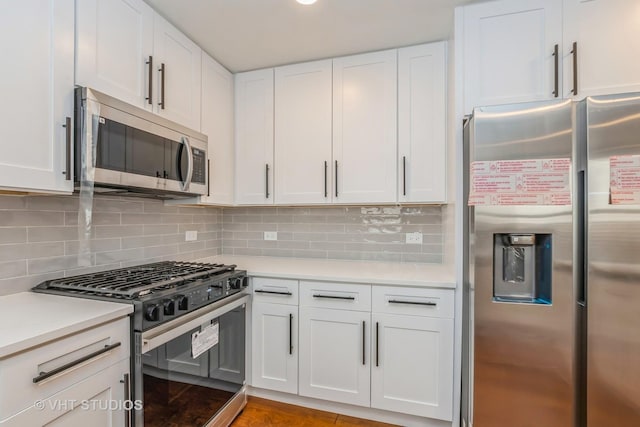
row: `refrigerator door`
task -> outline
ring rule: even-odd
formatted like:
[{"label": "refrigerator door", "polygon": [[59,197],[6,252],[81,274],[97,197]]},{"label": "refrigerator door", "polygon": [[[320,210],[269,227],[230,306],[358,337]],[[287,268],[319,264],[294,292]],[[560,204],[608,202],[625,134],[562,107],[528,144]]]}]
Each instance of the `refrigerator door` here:
[{"label": "refrigerator door", "polygon": [[640,93],[632,94],[587,98],[588,190],[588,214],[587,333],[587,427],[614,426],[640,426]]},{"label": "refrigerator door", "polygon": [[[574,373],[575,296],[573,273],[573,207],[569,198],[569,204],[553,205],[538,204],[520,205],[477,205],[471,208],[469,278],[473,317],[473,427],[515,426],[522,427],[571,427],[575,424]],[[563,102],[523,104],[475,109],[471,129],[471,161],[562,159],[573,163],[574,152],[574,105],[568,100]],[[567,193],[573,184],[567,171]],[[475,163],[475,168],[489,163]]]}]

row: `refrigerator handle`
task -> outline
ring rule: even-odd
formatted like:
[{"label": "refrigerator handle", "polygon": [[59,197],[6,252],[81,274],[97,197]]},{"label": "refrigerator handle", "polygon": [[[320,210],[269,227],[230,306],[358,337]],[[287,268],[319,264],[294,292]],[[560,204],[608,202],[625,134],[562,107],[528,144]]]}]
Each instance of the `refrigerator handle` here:
[{"label": "refrigerator handle", "polygon": [[577,244],[578,264],[582,267],[576,272],[578,276],[577,302],[583,306],[586,304],[587,292],[587,273],[588,269],[587,262],[587,225],[586,200],[587,196],[585,178],[585,170],[578,171],[577,182],[577,191],[578,223]]}]

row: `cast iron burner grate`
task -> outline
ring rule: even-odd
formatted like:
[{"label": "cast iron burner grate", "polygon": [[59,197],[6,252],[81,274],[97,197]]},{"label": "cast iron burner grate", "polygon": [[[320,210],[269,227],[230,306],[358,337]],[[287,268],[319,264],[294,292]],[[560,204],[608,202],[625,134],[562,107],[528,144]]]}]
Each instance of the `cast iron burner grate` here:
[{"label": "cast iron burner grate", "polygon": [[157,290],[176,288],[182,285],[235,270],[236,265],[213,264],[203,263],[166,261],[106,271],[56,279],[45,282],[41,286],[47,289],[54,289],[71,293],[99,295],[115,298],[132,300]]}]

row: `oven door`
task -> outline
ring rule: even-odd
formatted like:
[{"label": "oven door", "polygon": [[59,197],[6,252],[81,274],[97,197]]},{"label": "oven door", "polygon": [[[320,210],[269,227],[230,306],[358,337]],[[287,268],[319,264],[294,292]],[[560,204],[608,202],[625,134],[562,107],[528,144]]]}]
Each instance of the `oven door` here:
[{"label": "oven door", "polygon": [[235,298],[231,297],[217,302],[148,331],[135,334],[137,349],[134,370],[134,382],[135,398],[142,400],[142,409],[135,413],[135,426],[209,426],[228,425],[246,403],[245,386],[245,309],[249,296],[243,295]]}]

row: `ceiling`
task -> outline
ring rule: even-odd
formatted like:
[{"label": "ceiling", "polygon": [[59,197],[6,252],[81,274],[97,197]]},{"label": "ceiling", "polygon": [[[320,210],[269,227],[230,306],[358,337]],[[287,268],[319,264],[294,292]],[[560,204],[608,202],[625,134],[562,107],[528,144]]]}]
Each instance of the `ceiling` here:
[{"label": "ceiling", "polygon": [[475,2],[479,0],[319,0],[313,5],[305,6],[291,0],[145,0],[156,10],[196,42],[208,53],[233,72],[244,71],[292,63],[447,39],[453,32],[453,9],[458,5]]}]

